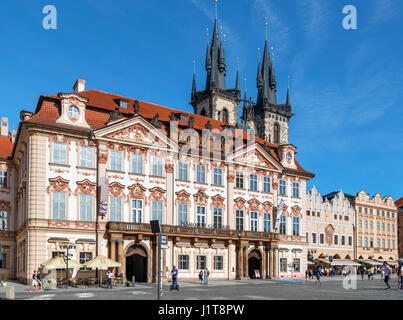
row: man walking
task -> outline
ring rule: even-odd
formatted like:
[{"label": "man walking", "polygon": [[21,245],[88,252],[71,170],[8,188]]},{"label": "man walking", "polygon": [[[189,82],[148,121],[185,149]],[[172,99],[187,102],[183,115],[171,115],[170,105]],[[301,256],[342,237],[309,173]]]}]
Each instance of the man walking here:
[{"label": "man walking", "polygon": [[107,288],[113,289],[112,288],[112,281],[113,273],[108,270],[107,275]]},{"label": "man walking", "polygon": [[317,279],[315,283],[315,285],[317,284],[321,285],[321,279],[320,281],[321,275],[322,270],[321,267],[318,267],[316,270],[316,275]]},{"label": "man walking", "polygon": [[207,268],[205,268],[204,273],[204,285],[208,285],[208,278],[210,273]]},{"label": "man walking", "polygon": [[403,280],[403,260],[399,260],[399,264],[397,270],[398,282],[398,286],[396,290],[402,290]]},{"label": "man walking", "polygon": [[172,281],[172,285],[171,290],[174,289],[180,290],[179,289],[178,283],[177,279],[178,275],[178,270],[177,270],[175,265],[174,265],[172,270],[171,271]]},{"label": "man walking", "polygon": [[386,290],[390,289],[389,280],[391,272],[391,269],[389,265],[385,262],[384,265],[384,280],[386,284],[387,288],[384,289]]}]

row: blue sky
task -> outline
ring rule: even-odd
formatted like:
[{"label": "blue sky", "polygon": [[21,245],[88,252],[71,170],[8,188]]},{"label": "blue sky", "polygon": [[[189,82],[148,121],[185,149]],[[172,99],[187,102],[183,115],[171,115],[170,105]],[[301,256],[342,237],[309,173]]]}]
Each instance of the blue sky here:
[{"label": "blue sky", "polygon": [[[269,17],[269,40],[275,51],[275,66],[278,84],[278,102],[285,102],[288,75],[291,79],[291,99],[295,115],[290,124],[290,142],[298,147],[298,159],[304,168],[315,173],[316,177],[308,185],[314,184],[322,194],[341,189],[352,194],[364,189],[372,195],[378,192],[383,196],[390,195],[397,199],[403,195],[403,107],[403,40],[403,4],[401,0],[219,0],[218,10],[219,22],[226,36],[227,74],[227,87],[233,87],[235,83],[236,61],[239,56],[242,87],[242,96],[244,91],[243,79],[247,78],[247,93],[256,99],[257,48],[264,47],[264,17]],[[87,81],[87,87],[130,97],[192,112],[189,102],[194,58],[196,63],[198,89],[202,89],[205,79],[204,65],[206,42],[206,28],[212,31],[214,15],[214,0],[131,1],[79,0],[1,0],[0,5],[0,33],[2,38],[0,56],[0,115],[10,118],[10,128],[17,128],[21,109],[34,111],[39,95],[71,91],[75,80],[80,77]],[[358,13],[358,30],[346,30],[342,28],[343,7],[349,4],[355,5]],[[42,29],[43,7],[51,3],[57,8],[58,20],[57,30]]]}]

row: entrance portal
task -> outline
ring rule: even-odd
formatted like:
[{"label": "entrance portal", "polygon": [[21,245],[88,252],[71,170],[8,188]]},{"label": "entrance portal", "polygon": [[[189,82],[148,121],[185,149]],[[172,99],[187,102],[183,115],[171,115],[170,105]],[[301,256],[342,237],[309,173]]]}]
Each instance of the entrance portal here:
[{"label": "entrance portal", "polygon": [[135,282],[147,282],[147,253],[142,247],[138,246],[133,246],[128,249],[126,256],[126,280],[132,281],[133,275],[135,278]]},{"label": "entrance portal", "polygon": [[[260,278],[262,277],[261,270],[261,259],[259,251],[255,250],[254,250],[250,252],[248,256],[248,269],[249,277],[252,279],[254,279],[258,277]],[[256,275],[256,270],[259,273],[257,274]]]}]

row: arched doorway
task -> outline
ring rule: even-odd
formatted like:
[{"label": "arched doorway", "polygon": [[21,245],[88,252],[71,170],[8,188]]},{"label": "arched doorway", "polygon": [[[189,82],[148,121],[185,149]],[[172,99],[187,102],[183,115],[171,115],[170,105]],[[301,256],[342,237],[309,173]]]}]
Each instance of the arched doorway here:
[{"label": "arched doorway", "polygon": [[260,254],[258,250],[254,250],[250,252],[248,256],[248,269],[249,277],[252,279],[256,278],[255,271],[255,270],[259,271],[260,278],[261,276],[262,278],[261,262],[261,258]]},{"label": "arched doorway", "polygon": [[347,260],[351,260],[351,259],[350,255],[346,255],[345,259]]},{"label": "arched doorway", "polygon": [[126,280],[132,281],[133,275],[135,278],[135,282],[147,282],[147,253],[142,247],[134,245],[127,250],[126,257]]}]

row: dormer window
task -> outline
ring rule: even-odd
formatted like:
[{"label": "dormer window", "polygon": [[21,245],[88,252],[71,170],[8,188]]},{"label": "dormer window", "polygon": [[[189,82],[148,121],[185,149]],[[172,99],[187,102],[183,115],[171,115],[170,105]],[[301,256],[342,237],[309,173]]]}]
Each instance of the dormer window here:
[{"label": "dormer window", "polygon": [[181,114],[180,117],[180,121],[185,122],[187,122],[188,116],[184,114]]},{"label": "dormer window", "polygon": [[79,115],[79,111],[77,107],[73,106],[69,106],[68,110],[68,114],[69,118],[74,119],[78,119]]},{"label": "dormer window", "polygon": [[120,100],[120,107],[126,109],[128,108],[128,101],[126,100]]}]

